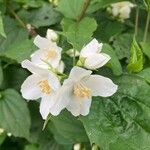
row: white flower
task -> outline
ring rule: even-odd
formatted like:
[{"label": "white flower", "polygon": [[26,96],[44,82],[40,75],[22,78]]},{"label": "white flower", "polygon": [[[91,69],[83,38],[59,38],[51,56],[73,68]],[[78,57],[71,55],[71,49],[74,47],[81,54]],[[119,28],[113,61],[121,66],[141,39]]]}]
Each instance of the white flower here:
[{"label": "white flower", "polygon": [[56,42],[58,40],[58,36],[56,32],[54,30],[48,29],[47,31],[46,38],[54,42]]},{"label": "white flower", "polygon": [[112,9],[112,15],[115,17],[119,17],[123,22],[124,19],[128,19],[130,17],[131,9],[131,7],[132,9],[135,5],[128,1],[124,1],[116,3],[115,3],[111,5]]},{"label": "white flower", "polygon": [[61,57],[61,53],[62,49],[56,45],[57,44],[53,42],[46,38],[44,38],[38,35],[39,36],[36,36],[34,40],[34,44],[40,49],[36,51],[31,55],[31,61],[35,64],[43,68],[48,68],[48,65],[45,63],[49,63],[53,68],[57,68],[60,62]]},{"label": "white flower", "polygon": [[111,59],[109,55],[106,54],[101,52],[101,51],[103,44],[98,42],[96,39],[94,39],[82,49],[80,54],[80,58],[82,61],[82,58],[85,58],[84,63],[84,67],[86,67],[88,69],[93,69],[91,70],[97,69],[103,66],[104,65]]},{"label": "white flower", "polygon": [[40,68],[28,60],[24,60],[22,63],[22,67],[27,69],[32,73],[24,82],[21,87],[21,92],[23,97],[28,100],[35,100],[41,98],[40,108],[40,112],[44,120],[45,119],[49,113],[50,108],[53,106],[54,102],[54,98],[56,94],[56,92],[59,88],[60,87],[60,83],[56,75],[49,71],[45,69]]},{"label": "white flower", "polygon": [[91,75],[92,71],[90,71],[76,66],[74,67],[73,67],[70,73],[69,78],[65,80],[62,86],[58,91],[55,101],[55,103],[51,109],[50,108],[50,113],[53,115],[58,115],[62,109],[67,108],[67,110],[71,112],[74,116],[83,115],[85,115],[84,116],[88,114],[90,109],[92,98],[92,96],[98,96],[107,97],[112,95],[117,91],[117,87],[119,87],[113,83],[111,79],[98,75]]}]

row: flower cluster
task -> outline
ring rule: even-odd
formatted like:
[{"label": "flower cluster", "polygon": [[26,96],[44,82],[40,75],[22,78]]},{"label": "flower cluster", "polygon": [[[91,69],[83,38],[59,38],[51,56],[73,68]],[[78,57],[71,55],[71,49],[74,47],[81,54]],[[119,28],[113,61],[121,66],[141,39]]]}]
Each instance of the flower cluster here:
[{"label": "flower cluster", "polygon": [[121,1],[123,2],[118,2],[110,5],[112,6],[108,8],[108,10],[114,17],[119,19],[119,20],[123,22],[124,20],[129,18],[130,17],[131,9],[131,8],[135,7],[135,5],[128,1]]},{"label": "flower cluster", "polygon": [[100,68],[104,65],[111,59],[109,55],[101,52],[103,44],[98,42],[95,38],[90,43],[83,47],[83,48],[79,54],[79,59],[77,63],[77,66],[73,66],[67,79],[64,80],[61,86],[61,76],[65,74],[63,73],[64,69],[64,64],[62,60],[61,61],[61,56],[62,48],[58,46],[56,42],[58,38],[57,34],[53,30],[48,29],[47,33],[46,38],[39,36],[35,36],[34,43],[39,49],[31,55],[31,61],[25,59],[22,63],[22,67],[28,69],[32,73],[24,82],[21,87],[21,92],[23,97],[28,100],[36,100],[41,98],[40,107],[40,112],[43,118],[46,119],[49,113],[56,116],[65,108],[69,111],[75,116],[79,116],[80,114],[85,116],[89,113],[92,100],[92,96],[98,96],[107,97],[113,95],[117,90],[117,86],[108,78],[104,77],[100,75],[92,74],[92,70]]}]

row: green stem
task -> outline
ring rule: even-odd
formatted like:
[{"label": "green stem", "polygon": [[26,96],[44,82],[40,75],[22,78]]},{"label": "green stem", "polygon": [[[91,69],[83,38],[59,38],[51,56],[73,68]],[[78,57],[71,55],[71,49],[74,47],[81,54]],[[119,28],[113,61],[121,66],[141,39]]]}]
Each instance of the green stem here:
[{"label": "green stem", "polygon": [[150,11],[148,11],[146,23],[145,28],[143,40],[143,42],[146,42],[148,33],[149,26],[150,20]]},{"label": "green stem", "polygon": [[139,15],[139,8],[137,8],[136,11],[135,24],[135,36],[137,36],[138,32],[138,27]]}]

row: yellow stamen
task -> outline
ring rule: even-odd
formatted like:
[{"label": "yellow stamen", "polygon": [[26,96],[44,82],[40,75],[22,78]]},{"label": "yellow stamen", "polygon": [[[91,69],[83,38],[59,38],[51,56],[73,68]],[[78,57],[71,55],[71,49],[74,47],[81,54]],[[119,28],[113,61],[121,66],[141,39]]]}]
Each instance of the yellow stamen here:
[{"label": "yellow stamen", "polygon": [[50,51],[46,52],[45,56],[46,60],[48,60],[56,57],[57,54],[55,50],[48,50]]},{"label": "yellow stamen", "polygon": [[86,97],[90,98],[91,96],[91,89],[88,88],[82,84],[78,84],[74,86],[74,94],[78,97],[82,98]]},{"label": "yellow stamen", "polygon": [[48,82],[48,80],[42,80],[38,82],[38,86],[39,86],[41,91],[46,94],[50,94],[51,92],[51,88]]}]

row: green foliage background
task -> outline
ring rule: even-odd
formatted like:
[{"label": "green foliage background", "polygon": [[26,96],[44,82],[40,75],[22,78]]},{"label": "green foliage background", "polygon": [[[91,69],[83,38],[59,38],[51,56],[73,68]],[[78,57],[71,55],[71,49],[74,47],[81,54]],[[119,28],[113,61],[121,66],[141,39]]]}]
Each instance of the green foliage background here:
[{"label": "green foliage background", "polygon": [[[92,0],[85,13],[81,16],[83,7],[87,0],[59,0],[57,7],[55,0],[51,1],[45,0],[0,0],[0,128],[4,129],[4,133],[0,133],[0,150],[72,150],[75,143],[81,143],[81,150],[90,150],[93,146],[93,150],[150,150],[150,60],[150,32],[148,29],[146,38],[143,38],[144,34],[147,15],[150,16],[150,0],[136,0],[130,1],[137,5],[132,11],[130,19],[122,23],[110,16],[105,8],[111,4],[120,0]],[[27,102],[21,97],[20,90],[21,85],[25,79],[30,74],[26,70],[21,68],[20,63],[31,55],[36,49],[33,43],[33,38],[36,32],[44,37],[48,28],[54,29],[59,35],[59,44],[63,49],[63,54],[62,58],[66,65],[65,72],[68,73],[72,67],[72,59],[65,53],[72,47],[78,51],[94,37],[104,44],[102,51],[108,54],[112,57],[111,61],[104,67],[94,72],[111,78],[120,87],[116,94],[108,98],[103,98],[99,97],[93,98],[92,106],[89,115],[85,117],[82,116],[74,118],[70,113],[65,110],[57,117],[51,116],[49,121],[44,131],[42,131],[44,122],[39,113],[39,102]],[[137,10],[139,10],[139,17],[138,32],[135,36],[135,20]],[[29,24],[35,28],[29,31],[25,25]]]}]

